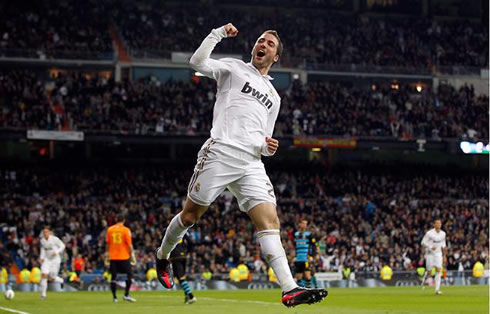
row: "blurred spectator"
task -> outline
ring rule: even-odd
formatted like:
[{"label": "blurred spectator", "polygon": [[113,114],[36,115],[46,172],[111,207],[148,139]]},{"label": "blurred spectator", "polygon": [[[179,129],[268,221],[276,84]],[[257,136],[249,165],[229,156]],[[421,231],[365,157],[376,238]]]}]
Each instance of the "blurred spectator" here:
[{"label": "blurred spectator", "polygon": [[[209,80],[202,80],[198,83],[169,81],[163,84],[149,76],[133,82],[126,81],[118,83],[104,77],[88,77],[80,73],[61,75],[53,79],[54,84],[50,84],[28,71],[0,72],[0,127],[20,129],[28,128],[46,130],[81,130],[87,132],[150,135],[177,134],[194,135],[207,135],[211,129],[215,84]],[[451,137],[477,139],[488,138],[488,96],[476,95],[472,86],[464,86],[457,90],[450,86],[441,85],[435,93],[425,90],[420,93],[407,86],[402,86],[398,89],[385,88],[371,89],[348,88],[340,85],[323,82],[314,82],[304,85],[295,80],[290,88],[279,92],[282,98],[281,107],[275,130],[276,136],[332,135],[347,136],[381,136],[407,139],[424,138],[435,140]]]},{"label": "blurred spectator", "polygon": [[[367,272],[378,274],[383,264],[390,264],[394,270],[414,270],[422,254],[420,246],[421,237],[429,229],[434,216],[441,217],[447,236],[448,270],[471,269],[477,260],[488,262],[488,177],[483,175],[439,173],[429,168],[413,169],[401,166],[395,170],[385,167],[373,167],[364,171],[344,169],[329,171],[314,164],[293,171],[279,168],[270,170],[269,174],[275,185],[279,214],[282,220],[281,235],[288,256],[294,256],[293,234],[299,217],[304,217],[316,225],[317,237],[321,245],[319,271],[339,271],[344,265],[354,272]],[[154,248],[158,246],[162,236],[161,226],[168,222],[172,213],[179,211],[186,193],[187,182],[191,175],[190,171],[177,169],[167,170],[148,168],[58,170],[54,172],[24,168],[1,170],[2,185],[0,203],[0,252],[20,269],[39,256],[38,234],[44,224],[56,226],[53,231],[76,253],[69,255],[69,263],[80,254],[85,258],[85,272],[102,272],[104,268],[103,260],[105,229],[114,222],[115,213],[126,207],[141,274],[151,268]],[[191,230],[194,249],[188,260],[190,278],[207,270],[213,274],[213,278],[228,280],[228,272],[242,260],[251,273],[268,274],[255,239],[254,228],[246,215],[239,211],[235,202],[229,205],[225,197],[219,197],[202,218]],[[6,172],[16,172],[15,179],[4,180]],[[213,230],[202,235],[202,230]],[[371,202],[375,207],[367,207]]]},{"label": "blurred spectator", "polygon": [[2,18],[0,18],[0,56],[13,57],[17,56],[44,59],[113,59],[112,41],[108,33],[107,13],[94,1],[73,1],[62,2],[50,0],[49,1],[27,2],[12,2],[2,7]]}]

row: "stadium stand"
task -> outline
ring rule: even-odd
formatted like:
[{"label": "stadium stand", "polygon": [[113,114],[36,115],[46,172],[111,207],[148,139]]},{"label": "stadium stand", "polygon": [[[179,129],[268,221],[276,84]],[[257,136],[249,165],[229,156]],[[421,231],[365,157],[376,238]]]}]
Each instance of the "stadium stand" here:
[{"label": "stadium stand", "polygon": [[[112,79],[94,76],[89,79],[80,73],[61,75],[55,78],[44,80],[29,71],[0,72],[0,106],[1,110],[0,127],[17,129],[66,130],[81,130],[89,132],[152,135],[184,134],[188,135],[207,134],[211,127],[212,115],[216,86],[208,80],[202,80],[198,83],[170,81],[163,83],[151,77],[117,83]],[[434,93],[427,90],[417,92],[407,85],[396,91],[388,87],[375,90],[344,86],[322,82],[315,82],[304,85],[296,80],[290,88],[281,91],[282,105],[275,132],[277,136],[329,135],[350,136],[380,136],[409,139],[416,138],[440,139],[449,137],[466,138],[488,138],[488,96],[476,95],[472,87],[465,86],[457,90],[450,86],[442,86]]]},{"label": "stadium stand", "polygon": [[26,2],[6,3],[0,13],[0,57],[22,57],[44,59],[112,59],[114,55],[111,38],[108,31],[107,16],[102,7],[94,5],[93,1],[74,2],[68,1],[43,1],[41,2]]},{"label": "stadium stand", "polygon": [[[294,256],[293,235],[298,219],[302,217],[309,219],[314,226],[322,248],[319,270],[337,271],[340,266],[347,265],[357,272],[376,272],[387,262],[392,264],[394,270],[414,270],[421,256],[420,240],[435,216],[441,217],[448,234],[449,269],[470,269],[478,258],[488,262],[488,199],[488,177],[435,172],[422,168],[391,171],[387,167],[367,170],[337,169],[331,172],[317,163],[309,163],[303,170],[293,171],[278,168],[269,172],[278,197],[278,207],[282,222],[282,237],[287,251]],[[126,209],[135,247],[138,251],[138,272],[146,272],[152,265],[152,251],[161,238],[162,227],[182,205],[190,172],[186,171],[146,168],[68,170],[2,169],[2,178],[0,232],[2,259],[17,261],[20,269],[38,256],[38,236],[43,224],[56,224],[55,232],[67,243],[67,265],[71,265],[71,259],[79,253],[86,258],[86,272],[91,273],[103,271],[104,229],[114,222],[115,213],[122,208]],[[247,216],[240,212],[229,194],[224,193],[189,233],[196,245],[191,257],[189,276],[194,277],[208,268],[218,277],[226,277],[230,268],[244,260],[254,273],[264,274],[266,267],[254,238],[254,228]]]}]

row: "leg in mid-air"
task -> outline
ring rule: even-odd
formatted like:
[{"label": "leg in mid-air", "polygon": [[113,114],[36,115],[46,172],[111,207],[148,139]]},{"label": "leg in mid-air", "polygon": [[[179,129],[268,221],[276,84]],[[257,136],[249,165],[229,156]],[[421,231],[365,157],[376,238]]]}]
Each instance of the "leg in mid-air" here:
[{"label": "leg in mid-air", "polygon": [[282,300],[283,304],[289,307],[301,304],[312,304],[323,300],[328,294],[325,289],[309,289],[298,286],[292,276],[284,249],[280,237],[280,224],[275,205],[271,203],[265,202],[257,205],[251,209],[248,213],[253,222],[258,230],[257,235],[262,251],[268,262],[273,269],[277,277],[282,290]]},{"label": "leg in mid-air", "polygon": [[167,228],[160,247],[156,253],[156,264],[158,280],[165,288],[169,289],[173,287],[173,273],[172,266],[169,260],[172,251],[185,234],[204,213],[207,210],[208,206],[202,206],[195,203],[188,198],[182,211],[173,218]]}]

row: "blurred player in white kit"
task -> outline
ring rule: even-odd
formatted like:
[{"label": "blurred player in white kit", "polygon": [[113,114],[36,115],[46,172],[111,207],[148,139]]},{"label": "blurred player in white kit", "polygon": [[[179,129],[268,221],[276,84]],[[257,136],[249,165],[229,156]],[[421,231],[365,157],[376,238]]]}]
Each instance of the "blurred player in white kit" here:
[{"label": "blurred player in white kit", "polygon": [[440,290],[441,277],[442,269],[443,265],[447,263],[446,255],[447,251],[446,244],[446,233],[441,230],[442,223],[440,219],[435,219],[434,224],[434,228],[429,230],[424,236],[421,243],[425,251],[426,268],[426,272],[430,273],[434,267],[436,271],[435,278],[435,292],[437,296],[443,293]]},{"label": "blurred player in white kit", "polygon": [[40,256],[41,268],[41,272],[42,276],[40,284],[41,292],[41,298],[43,301],[46,297],[48,282],[49,281],[55,282],[63,284],[64,280],[60,277],[58,275],[60,269],[61,259],[61,255],[64,251],[65,247],[64,243],[57,237],[51,234],[51,230],[47,225],[43,229],[40,243],[41,245]]}]

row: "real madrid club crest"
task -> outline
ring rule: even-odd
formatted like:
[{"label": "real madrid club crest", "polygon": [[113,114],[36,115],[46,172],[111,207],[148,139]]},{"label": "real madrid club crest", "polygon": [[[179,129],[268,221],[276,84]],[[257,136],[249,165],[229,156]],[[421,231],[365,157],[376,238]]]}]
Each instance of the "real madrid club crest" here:
[{"label": "real madrid club crest", "polygon": [[199,192],[200,188],[200,183],[198,182],[195,186],[195,191],[198,192]]}]

